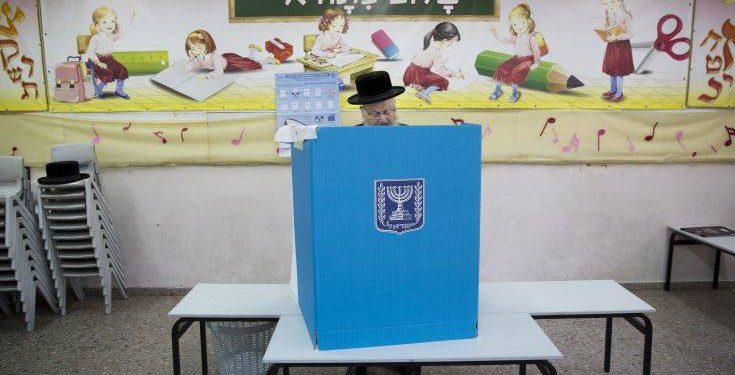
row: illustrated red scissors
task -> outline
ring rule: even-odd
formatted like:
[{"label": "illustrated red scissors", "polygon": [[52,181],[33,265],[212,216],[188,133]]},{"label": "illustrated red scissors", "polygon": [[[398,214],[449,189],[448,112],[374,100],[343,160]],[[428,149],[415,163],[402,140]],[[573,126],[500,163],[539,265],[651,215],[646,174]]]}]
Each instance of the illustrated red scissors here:
[{"label": "illustrated red scissors", "polygon": [[[638,75],[645,70],[659,53],[663,52],[667,54],[673,59],[677,61],[682,61],[690,58],[691,42],[690,38],[684,37],[677,37],[683,29],[683,22],[681,18],[673,14],[669,14],[662,17],[658,23],[658,36],[656,40],[652,42],[636,43],[632,46],[635,48],[649,48],[648,52],[635,71]],[[675,27],[673,31],[669,33],[664,33],[664,25],[671,20],[675,20]],[[686,51],[682,53],[675,52],[675,46],[680,43],[686,43]]]}]

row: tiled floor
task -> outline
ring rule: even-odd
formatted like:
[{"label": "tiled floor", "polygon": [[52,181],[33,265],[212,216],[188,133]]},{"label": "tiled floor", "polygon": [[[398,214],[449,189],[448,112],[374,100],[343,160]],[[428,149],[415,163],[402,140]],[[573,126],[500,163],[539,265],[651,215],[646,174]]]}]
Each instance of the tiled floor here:
[{"label": "tiled floor", "polygon": [[[554,93],[521,88],[522,98],[516,103],[507,103],[511,91],[509,87],[504,87],[505,95],[495,102],[487,98],[495,84],[488,77],[480,77],[464,88],[432,93],[432,105],[426,104],[415,96],[412,88],[398,98],[398,106],[403,109],[418,108],[449,109],[457,108],[468,109],[532,109],[569,108],[592,109],[685,109],[686,82],[678,79],[660,80],[644,75],[632,75],[625,78],[624,102],[611,103],[602,99],[599,94],[609,90],[609,81],[603,78],[583,79],[585,86],[564,92]],[[126,81],[125,91],[131,96],[129,101],[111,95],[104,99],[95,98],[81,103],[65,103],[50,99],[50,110],[58,112],[184,111],[275,110],[275,98],[273,71],[268,70],[259,72],[229,73],[238,75],[237,81],[201,103],[150,82],[150,76],[135,76]],[[347,98],[355,93],[354,87],[349,86],[341,94],[342,108],[354,108],[347,103]],[[114,85],[109,84],[105,92],[113,93]],[[301,65],[291,63],[288,68],[292,70]]]},{"label": "tiled floor", "polygon": [[[26,334],[20,316],[0,316],[0,374],[172,374],[170,331],[173,321],[165,315],[180,300],[181,296],[148,296],[136,295],[125,301],[114,298],[112,315],[105,315],[101,297],[89,297],[81,303],[73,302],[66,317],[55,316],[45,309],[39,313],[35,332]],[[665,291],[657,290],[643,290],[634,292],[659,310],[652,317],[654,329],[653,354],[653,373],[664,375],[691,374],[735,374],[735,289],[710,290],[706,289]],[[602,374],[604,320],[558,320],[539,323],[564,355],[564,359],[553,362],[560,374]],[[633,375],[641,373],[643,340],[641,335],[623,320],[616,320],[614,327],[612,367],[611,375]],[[193,326],[182,341],[182,374],[197,374],[200,368],[197,329]],[[424,367],[424,374],[517,374],[517,368],[507,367]],[[344,374],[344,368],[294,369],[293,374]],[[391,370],[380,368],[369,368],[369,374],[390,374]],[[214,359],[210,353],[210,373],[216,373]],[[529,369],[529,374],[537,374],[537,369]]]}]

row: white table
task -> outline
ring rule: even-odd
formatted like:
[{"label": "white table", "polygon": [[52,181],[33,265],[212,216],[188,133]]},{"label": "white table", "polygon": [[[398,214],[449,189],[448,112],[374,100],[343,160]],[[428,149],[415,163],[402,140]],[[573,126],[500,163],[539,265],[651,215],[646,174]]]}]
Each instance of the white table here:
[{"label": "white table", "polygon": [[202,370],[202,374],[207,374],[208,369],[206,341],[206,321],[276,321],[282,316],[301,313],[298,304],[294,299],[287,284],[198,284],[169,312],[169,316],[178,318],[172,329],[172,348],[174,375],[180,375],[180,357],[179,340],[186,332],[193,322],[199,322]]},{"label": "white table", "polygon": [[[721,237],[702,237],[682,230],[681,228],[708,226],[715,226],[711,224],[703,225],[688,225],[684,226],[678,225],[670,225],[668,229],[670,233],[668,245],[666,281],[664,287],[666,291],[670,290],[671,275],[674,247],[678,245],[705,245],[711,247],[715,252],[715,261],[713,279],[713,290],[718,288],[720,264],[720,259],[723,252],[730,255],[735,255],[735,236]],[[735,229],[735,225],[720,225],[733,229]]]},{"label": "white table", "polygon": [[301,314],[297,301],[293,297],[287,284],[198,284],[168,313],[170,317],[187,318],[254,318],[277,319],[283,315]]},{"label": "white table", "polygon": [[[609,372],[613,317],[623,317],[645,335],[644,356],[644,374],[650,374],[652,335],[652,324],[646,315],[656,311],[652,307],[613,281],[601,281],[523,282],[499,283],[480,283],[479,303],[481,340],[477,345],[485,344],[482,334],[485,330],[509,333],[502,335],[507,350],[513,350],[513,342],[521,337],[516,335],[516,330],[530,336],[539,327],[527,325],[528,316],[539,319],[590,318],[607,318],[605,346],[605,370]],[[194,322],[199,322],[202,360],[202,373],[207,374],[206,340],[205,322],[210,321],[281,320],[273,337],[279,337],[288,333],[287,324],[294,325],[299,321],[303,324],[297,301],[293,297],[287,284],[198,284],[170,311],[169,316],[178,318],[172,329],[172,343],[174,374],[180,375],[179,339]],[[520,357],[497,351],[520,365],[523,374],[527,363],[538,365],[531,360],[534,356]],[[487,320],[488,315],[500,315],[525,326],[518,328],[507,322],[491,329],[499,320]],[[293,366],[293,362],[284,357],[271,357],[267,359]],[[387,363],[406,360],[409,356],[380,359],[381,363]],[[550,363],[541,363],[540,371],[548,373],[554,371]],[[459,357],[450,357],[451,351],[445,351],[445,357],[456,361]],[[411,344],[411,346],[435,345],[440,343]],[[486,356],[483,360],[489,361],[500,357]],[[545,336],[537,342],[544,343],[549,339]],[[327,356],[341,351],[325,351]],[[300,331],[308,340],[308,332]],[[363,357],[358,357],[359,361],[369,362]],[[374,350],[385,350],[393,347],[385,347]],[[301,342],[312,342],[301,337]],[[372,349],[358,349],[363,352]],[[427,358],[418,356],[421,361]],[[550,355],[546,360],[553,359]]]},{"label": "white table", "polygon": [[478,335],[476,339],[455,340],[352,349],[320,351],[314,348],[304,321],[301,315],[292,315],[284,316],[279,320],[263,360],[283,369],[284,375],[288,375],[289,367],[315,367],[385,365],[394,366],[410,366],[419,371],[421,366],[471,365],[497,365],[501,364],[536,365],[543,374],[556,374],[556,370],[549,361],[562,358],[561,354],[529,314],[510,313],[508,314],[483,314],[479,315]]},{"label": "white table", "polygon": [[479,289],[479,310],[480,314],[495,313],[512,313],[525,312],[537,319],[559,319],[606,318],[606,325],[604,367],[605,372],[609,372],[610,366],[613,318],[623,318],[644,335],[643,375],[650,375],[653,327],[647,314],[655,312],[654,308],[614,281],[610,280],[595,280],[590,281],[512,282],[481,283]]}]

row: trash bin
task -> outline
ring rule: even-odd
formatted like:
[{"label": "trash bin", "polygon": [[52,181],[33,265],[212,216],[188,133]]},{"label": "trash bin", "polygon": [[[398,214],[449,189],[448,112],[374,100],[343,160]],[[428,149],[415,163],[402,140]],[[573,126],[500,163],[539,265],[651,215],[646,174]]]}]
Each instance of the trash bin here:
[{"label": "trash bin", "polygon": [[275,329],[276,322],[264,321],[249,322],[231,321],[216,321],[207,323],[213,337],[213,344],[217,368],[220,375],[265,375],[269,366],[262,361],[269,342]]}]

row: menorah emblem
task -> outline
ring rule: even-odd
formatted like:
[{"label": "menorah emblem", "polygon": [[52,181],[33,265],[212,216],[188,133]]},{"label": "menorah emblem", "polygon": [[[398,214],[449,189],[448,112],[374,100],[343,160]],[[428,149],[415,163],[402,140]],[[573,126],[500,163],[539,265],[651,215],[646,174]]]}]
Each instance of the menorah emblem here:
[{"label": "menorah emblem", "polygon": [[410,200],[413,195],[413,186],[389,186],[387,189],[387,194],[390,199],[397,204],[397,208],[391,214],[389,218],[390,221],[402,221],[411,220],[412,215],[408,212],[403,209],[403,204],[409,200]]},{"label": "menorah emblem", "polygon": [[423,227],[425,214],[424,205],[424,186],[425,182],[423,178],[417,178],[413,179],[389,180],[379,180],[375,181],[375,225],[377,230],[383,232],[390,232],[400,234],[421,229]]}]

